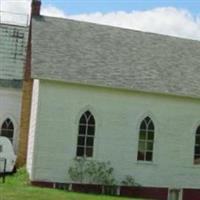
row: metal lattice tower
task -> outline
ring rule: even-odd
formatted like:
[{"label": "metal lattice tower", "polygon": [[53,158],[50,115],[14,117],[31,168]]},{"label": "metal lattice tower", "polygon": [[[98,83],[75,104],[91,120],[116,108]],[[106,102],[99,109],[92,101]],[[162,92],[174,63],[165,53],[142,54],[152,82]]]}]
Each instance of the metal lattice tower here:
[{"label": "metal lattice tower", "polygon": [[23,73],[26,56],[27,43],[28,31],[28,27],[24,27],[16,26],[12,25],[0,24],[0,79],[6,79],[11,80],[13,79],[18,80],[22,80],[23,78]]},{"label": "metal lattice tower", "polygon": [[2,4],[2,0],[0,0],[0,23],[16,25],[24,26],[28,26],[29,24],[30,18],[29,14],[23,13],[14,12],[6,11],[4,10]]}]

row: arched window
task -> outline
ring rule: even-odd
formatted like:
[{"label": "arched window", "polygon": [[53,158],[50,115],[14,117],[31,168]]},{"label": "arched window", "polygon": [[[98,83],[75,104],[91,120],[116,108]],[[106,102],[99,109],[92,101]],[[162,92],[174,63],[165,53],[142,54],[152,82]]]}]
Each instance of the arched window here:
[{"label": "arched window", "polygon": [[153,155],[154,137],[154,124],[150,117],[146,117],[141,123],[139,133],[139,138],[138,151],[137,160],[144,161],[152,161],[153,159]]},{"label": "arched window", "polygon": [[194,164],[200,164],[200,126],[199,126],[196,131],[195,140],[194,157]]},{"label": "arched window", "polygon": [[5,137],[9,138],[12,143],[13,143],[14,130],[14,126],[12,122],[8,117],[3,123],[1,127],[1,133],[0,135]]},{"label": "arched window", "polygon": [[93,155],[93,150],[95,131],[95,121],[94,117],[91,113],[90,111],[86,111],[81,117],[79,123],[79,131],[78,136],[77,147],[76,156],[79,157],[92,157]]}]

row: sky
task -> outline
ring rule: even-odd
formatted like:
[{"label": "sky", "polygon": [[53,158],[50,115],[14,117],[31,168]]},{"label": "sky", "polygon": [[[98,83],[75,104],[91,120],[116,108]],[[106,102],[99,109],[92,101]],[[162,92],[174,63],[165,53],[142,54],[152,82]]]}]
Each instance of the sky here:
[{"label": "sky", "polygon": [[123,11],[130,12],[134,10],[138,10],[142,11],[145,10],[149,10],[158,7],[175,7],[181,9],[187,9],[194,14],[198,14],[199,10],[200,3],[199,0],[43,0],[43,4],[46,5],[54,5],[60,9],[65,11],[66,13],[71,14],[89,13],[100,12],[106,13],[116,11]]},{"label": "sky", "polygon": [[[200,0],[42,0],[42,7],[41,14],[56,17],[68,18],[77,20],[86,21],[131,29],[157,33],[174,36],[198,40],[200,40]],[[0,10],[21,13],[29,13],[30,9],[30,0],[0,0]],[[14,20],[21,24],[23,20],[26,21],[22,16],[18,17],[17,14],[14,18],[9,15],[4,13],[1,19],[7,21]]]}]

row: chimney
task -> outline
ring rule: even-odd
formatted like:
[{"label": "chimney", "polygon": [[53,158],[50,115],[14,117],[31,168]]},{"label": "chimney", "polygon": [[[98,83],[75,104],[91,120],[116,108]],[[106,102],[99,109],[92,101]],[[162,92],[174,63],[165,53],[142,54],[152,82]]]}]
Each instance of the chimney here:
[{"label": "chimney", "polygon": [[32,0],[32,16],[40,16],[41,2],[41,0]]}]

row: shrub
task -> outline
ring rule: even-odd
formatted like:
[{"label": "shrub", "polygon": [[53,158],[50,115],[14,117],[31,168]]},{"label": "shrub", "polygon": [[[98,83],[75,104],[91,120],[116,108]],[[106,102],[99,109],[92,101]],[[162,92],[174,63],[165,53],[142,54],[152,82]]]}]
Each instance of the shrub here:
[{"label": "shrub", "polygon": [[75,182],[80,182],[81,184],[84,180],[85,168],[84,170],[85,166],[85,161],[87,161],[83,158],[75,158],[73,162],[72,167],[71,165],[68,171],[69,176],[70,175],[71,180]]},{"label": "shrub", "polygon": [[110,165],[110,162],[106,162],[92,161],[87,161],[86,164],[86,170],[85,172],[88,179],[90,183],[92,183],[104,185],[114,185],[115,183],[115,179],[113,174],[114,170]]},{"label": "shrub", "polygon": [[114,169],[110,166],[110,162],[99,162],[101,161],[88,160],[84,158],[76,158],[70,167],[68,171],[69,174],[72,181],[77,182],[84,183],[82,182],[89,183],[104,185],[113,185],[115,184],[115,180],[113,172],[114,172]]},{"label": "shrub", "polygon": [[139,184],[135,182],[135,180],[132,176],[128,175],[126,175],[124,179],[124,180],[121,181],[121,185],[126,186],[141,186]]}]

